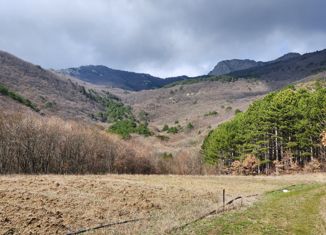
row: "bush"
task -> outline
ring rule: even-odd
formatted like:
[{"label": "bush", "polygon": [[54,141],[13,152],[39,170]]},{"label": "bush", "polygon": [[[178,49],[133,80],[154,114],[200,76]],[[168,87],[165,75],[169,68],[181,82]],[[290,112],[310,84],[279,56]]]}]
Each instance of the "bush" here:
[{"label": "bush", "polygon": [[187,128],[191,130],[191,129],[195,128],[194,127],[192,123],[188,123],[187,126]]},{"label": "bush", "polygon": [[303,170],[306,172],[311,173],[319,172],[321,168],[321,164],[320,163],[317,159],[315,159],[311,160],[308,164],[305,165]]},{"label": "bush", "polygon": [[130,120],[122,120],[114,123],[109,129],[110,132],[113,133],[121,135],[124,139],[129,138],[131,133],[135,133],[136,131],[136,127],[137,127],[136,123]]},{"label": "bush", "polygon": [[136,129],[135,128],[135,133],[137,133],[141,135],[143,135],[147,137],[151,135],[152,133],[150,131],[148,127],[148,124],[146,123],[141,123],[141,125],[140,123]]},{"label": "bush", "polygon": [[236,109],[235,111],[235,115],[236,114],[243,112],[239,109]]},{"label": "bush", "polygon": [[165,124],[162,129],[162,131],[168,131],[169,130],[169,126],[166,124]]},{"label": "bush", "polygon": [[106,105],[107,107],[106,109],[107,119],[110,123],[111,122],[121,121],[127,119],[135,120],[135,118],[132,113],[131,108],[130,106],[126,106],[122,103],[117,101],[112,100],[108,100]]},{"label": "bush", "polygon": [[321,133],[322,141],[321,140],[322,144],[322,145],[326,147],[326,131],[323,131],[322,135]]},{"label": "bush", "polygon": [[109,132],[117,134],[121,136],[125,139],[130,138],[130,134],[135,133],[146,136],[150,136],[151,134],[150,130],[148,129],[148,125],[143,123],[142,123],[137,126],[137,124],[135,121],[126,119],[128,120],[123,120],[115,122],[108,130]]},{"label": "bush", "polygon": [[176,127],[170,127],[167,131],[167,133],[170,133],[175,134],[179,132],[178,128]]},{"label": "bush", "polygon": [[162,141],[168,141],[170,138],[168,136],[162,135],[157,135],[156,137]]},{"label": "bush", "polygon": [[218,115],[218,112],[216,111],[211,111],[203,115],[206,117],[207,116],[214,116]]},{"label": "bush", "polygon": [[228,112],[232,110],[232,108],[233,107],[230,106],[226,107],[225,111],[226,110]]}]

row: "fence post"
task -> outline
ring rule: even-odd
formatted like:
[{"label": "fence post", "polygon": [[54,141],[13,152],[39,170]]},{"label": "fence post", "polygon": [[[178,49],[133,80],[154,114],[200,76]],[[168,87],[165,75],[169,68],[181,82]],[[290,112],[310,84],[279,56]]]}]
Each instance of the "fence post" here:
[{"label": "fence post", "polygon": [[225,189],[223,189],[223,212],[225,209]]}]

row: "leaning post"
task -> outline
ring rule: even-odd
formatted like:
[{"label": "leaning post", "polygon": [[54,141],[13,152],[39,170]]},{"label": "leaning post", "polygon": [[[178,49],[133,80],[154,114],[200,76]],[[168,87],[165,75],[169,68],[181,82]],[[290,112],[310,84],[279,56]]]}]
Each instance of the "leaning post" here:
[{"label": "leaning post", "polygon": [[225,209],[225,189],[223,189],[223,212]]}]

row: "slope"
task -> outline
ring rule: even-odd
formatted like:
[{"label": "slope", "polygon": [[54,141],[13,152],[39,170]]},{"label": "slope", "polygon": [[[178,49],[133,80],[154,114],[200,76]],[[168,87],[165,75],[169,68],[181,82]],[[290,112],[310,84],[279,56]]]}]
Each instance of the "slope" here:
[{"label": "slope", "polygon": [[[30,100],[40,110],[40,114],[49,115],[53,115],[53,114],[67,118],[75,118],[90,119],[93,114],[104,109],[103,105],[91,97],[87,90],[83,87],[65,77],[57,75],[36,65],[24,61],[6,52],[0,51],[0,84],[16,94]],[[2,95],[0,98],[2,100],[1,104],[2,109],[11,108],[5,104],[8,104],[8,96],[4,102],[5,97]],[[17,108],[21,106],[19,102],[10,102],[10,106],[14,105]]]}]

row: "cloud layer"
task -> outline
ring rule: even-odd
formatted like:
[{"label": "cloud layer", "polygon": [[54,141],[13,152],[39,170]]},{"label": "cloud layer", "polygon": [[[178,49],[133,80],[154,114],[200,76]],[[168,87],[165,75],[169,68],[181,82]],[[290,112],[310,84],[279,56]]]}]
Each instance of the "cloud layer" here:
[{"label": "cloud layer", "polygon": [[90,64],[101,64],[114,68],[149,73],[163,77],[186,74],[191,75],[206,74],[219,60],[237,58],[247,58],[259,60],[270,60],[290,51],[294,51],[302,53],[326,48],[326,15],[324,11],[326,7],[326,0],[232,0],[159,0],[88,0],[0,0],[0,50],[7,51],[34,63],[39,64],[47,68],[64,68]]}]

